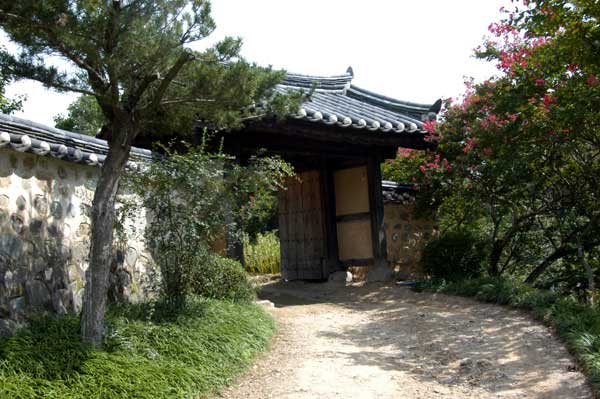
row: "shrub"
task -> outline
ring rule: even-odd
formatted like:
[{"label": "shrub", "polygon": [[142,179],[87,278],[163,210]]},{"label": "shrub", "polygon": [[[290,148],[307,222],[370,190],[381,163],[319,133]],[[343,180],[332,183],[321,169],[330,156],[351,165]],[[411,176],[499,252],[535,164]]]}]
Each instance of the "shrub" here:
[{"label": "shrub", "polygon": [[482,274],[482,262],[485,256],[483,243],[469,232],[462,230],[460,231],[449,231],[440,236],[429,241],[423,250],[421,261],[421,265],[425,273],[436,279],[440,279],[455,280],[476,277]]},{"label": "shrub", "polygon": [[194,293],[206,298],[223,299],[239,302],[249,302],[255,299],[256,295],[256,289],[250,281],[244,269],[239,262],[216,255],[206,258],[206,264],[201,268],[197,270],[193,278],[192,285]]},{"label": "shrub", "polygon": [[[290,166],[278,158],[252,158],[246,166],[237,165],[232,159],[221,154],[210,154],[202,147],[189,149],[184,155],[167,150],[166,156],[149,163],[127,176],[128,187],[141,199],[125,202],[121,213],[122,217],[145,209],[149,215],[144,234],[147,245],[160,272],[160,281],[156,282],[161,296],[175,303],[183,303],[187,295],[194,292],[211,298],[246,299],[250,297],[251,287],[239,267],[218,258],[212,253],[209,244],[226,232],[233,235],[241,233],[240,221],[255,211],[249,204],[252,193],[273,191],[283,183],[293,172]],[[219,283],[227,284],[224,288],[215,287]]]},{"label": "shrub", "polygon": [[257,234],[256,238],[253,242],[247,237],[245,237],[244,244],[244,257],[246,264],[246,269],[249,273],[260,274],[275,274],[280,272],[280,243],[278,237],[274,231],[263,234]]}]

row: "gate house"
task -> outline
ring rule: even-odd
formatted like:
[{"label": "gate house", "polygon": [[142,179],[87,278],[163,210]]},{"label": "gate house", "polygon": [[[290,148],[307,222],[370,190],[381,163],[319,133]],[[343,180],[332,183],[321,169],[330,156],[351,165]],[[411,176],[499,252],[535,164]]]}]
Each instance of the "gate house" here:
[{"label": "gate house", "polygon": [[278,87],[278,91],[303,90],[310,94],[299,111],[282,122],[272,119],[259,120],[249,124],[240,130],[228,133],[225,140],[225,151],[244,161],[259,149],[266,149],[269,154],[279,155],[295,167],[298,177],[289,179],[286,190],[279,191],[279,229],[281,245],[282,277],[287,280],[323,280],[335,271],[344,270],[351,266],[388,265],[380,164],[386,159],[394,159],[399,148],[424,149],[432,145],[425,140],[424,121],[434,120],[440,109],[441,101],[427,105],[396,100],[364,90],[352,85],[353,72],[350,67],[345,75],[322,77],[288,74]]}]

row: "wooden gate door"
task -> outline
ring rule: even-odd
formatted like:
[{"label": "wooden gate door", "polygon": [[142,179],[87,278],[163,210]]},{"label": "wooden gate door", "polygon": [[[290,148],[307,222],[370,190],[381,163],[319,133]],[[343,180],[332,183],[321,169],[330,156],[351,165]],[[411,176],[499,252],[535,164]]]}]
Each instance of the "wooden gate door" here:
[{"label": "wooden gate door", "polygon": [[326,265],[327,249],[325,239],[324,206],[321,190],[322,184],[320,171],[300,172],[297,177],[289,179],[287,183],[287,190],[279,190],[279,229],[281,248],[281,265],[282,277],[287,280],[301,279],[306,280],[321,280],[327,277],[325,269]]}]

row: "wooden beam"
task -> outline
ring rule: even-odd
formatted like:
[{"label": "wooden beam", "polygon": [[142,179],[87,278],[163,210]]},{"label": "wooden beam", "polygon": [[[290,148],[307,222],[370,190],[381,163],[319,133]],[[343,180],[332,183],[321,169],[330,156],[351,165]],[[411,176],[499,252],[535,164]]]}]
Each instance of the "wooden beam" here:
[{"label": "wooden beam", "polygon": [[332,165],[324,159],[321,162],[321,166],[320,170],[324,216],[325,233],[327,249],[327,254],[326,267],[329,274],[342,269],[339,259],[337,230],[335,200],[335,191],[333,171]]},{"label": "wooden beam", "polygon": [[337,216],[336,219],[337,222],[345,222],[363,220],[370,220],[371,214],[370,212],[364,212],[362,213],[358,213],[342,215]]},{"label": "wooden beam", "polygon": [[373,153],[368,157],[367,170],[369,194],[369,205],[371,216],[371,228],[373,251],[373,256],[376,267],[383,265],[387,265],[387,247],[384,220],[384,208],[382,192],[382,181],[380,165],[381,159],[377,153]]},{"label": "wooden beam", "polygon": [[323,142],[333,142],[351,144],[355,144],[366,147],[401,147],[415,149],[423,149],[434,148],[435,145],[424,140],[426,134],[422,133],[369,131],[365,129],[345,128],[334,125],[329,126],[308,121],[288,119],[284,121],[268,120],[261,120],[254,123],[243,129],[247,131],[256,131],[276,133],[280,135],[300,137],[306,139],[311,139]]}]

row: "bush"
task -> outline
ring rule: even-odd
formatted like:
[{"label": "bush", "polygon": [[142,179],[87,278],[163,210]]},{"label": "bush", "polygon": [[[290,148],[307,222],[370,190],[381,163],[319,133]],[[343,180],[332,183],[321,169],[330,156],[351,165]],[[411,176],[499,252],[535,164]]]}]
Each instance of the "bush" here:
[{"label": "bush", "polygon": [[276,274],[280,272],[280,244],[278,236],[273,232],[269,232],[264,234],[257,234],[255,241],[251,241],[247,236],[244,241],[244,257],[246,264],[246,269],[249,273],[260,274]]},{"label": "bush", "polygon": [[250,302],[256,298],[256,290],[249,279],[244,269],[239,262],[216,255],[206,258],[206,264],[198,270],[193,277],[192,286],[194,293],[203,297],[207,298],[231,300],[238,302]]},{"label": "bush", "polygon": [[421,265],[424,272],[435,279],[457,280],[476,277],[481,275],[482,271],[482,262],[485,256],[483,243],[471,233],[464,231],[451,231],[429,241],[423,250],[421,261]]},{"label": "bush", "polygon": [[[252,207],[249,199],[253,193],[261,193],[261,198],[279,187],[293,172],[290,166],[278,158],[252,158],[244,168],[223,154],[210,154],[202,147],[189,149],[184,155],[166,150],[167,155],[128,175],[125,184],[138,197],[124,202],[121,210],[122,220],[128,215],[144,210],[149,216],[144,233],[145,241],[160,272],[160,279],[156,282],[161,296],[175,303],[183,303],[187,295],[195,292],[208,297],[247,300],[252,290],[241,268],[218,258],[213,254],[209,244],[225,232],[242,234],[240,222],[253,215],[255,211],[261,213],[261,207]],[[221,288],[215,286],[220,282],[227,285]]]},{"label": "bush", "polygon": [[107,351],[93,350],[81,344],[77,318],[41,319],[35,322],[30,329],[10,338],[0,340],[0,398],[23,399],[59,398],[64,399],[119,399],[123,398],[156,399],[211,397],[215,390],[229,383],[250,364],[254,355],[266,348],[274,329],[273,319],[260,306],[194,298],[190,297],[181,307],[174,308],[171,302],[160,302],[112,307],[107,314]]}]

